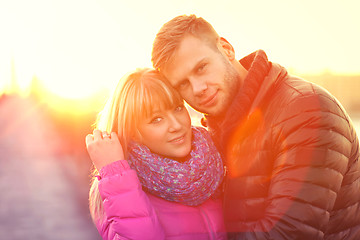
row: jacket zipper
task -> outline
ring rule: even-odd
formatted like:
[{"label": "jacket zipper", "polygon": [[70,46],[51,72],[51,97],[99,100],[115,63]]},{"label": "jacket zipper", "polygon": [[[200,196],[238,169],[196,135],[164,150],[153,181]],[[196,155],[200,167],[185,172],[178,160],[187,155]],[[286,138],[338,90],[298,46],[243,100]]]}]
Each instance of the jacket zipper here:
[{"label": "jacket zipper", "polygon": [[209,227],[208,230],[209,228],[209,232],[211,239],[212,239],[216,240],[216,236],[210,221],[208,217],[205,212],[204,212],[202,207],[199,207],[200,212],[201,212],[204,217],[205,221]]},{"label": "jacket zipper", "polygon": [[227,166],[224,166],[224,176],[222,184],[221,188],[222,186],[222,194],[225,195],[226,181],[228,171]]}]

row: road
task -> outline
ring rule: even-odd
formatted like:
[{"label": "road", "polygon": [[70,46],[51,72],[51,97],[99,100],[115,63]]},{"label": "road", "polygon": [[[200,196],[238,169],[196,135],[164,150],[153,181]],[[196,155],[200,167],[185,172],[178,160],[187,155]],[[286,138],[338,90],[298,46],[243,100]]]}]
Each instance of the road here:
[{"label": "road", "polygon": [[77,155],[65,154],[61,152],[61,141],[51,123],[42,110],[42,105],[32,100],[19,97],[8,97],[0,99],[0,194],[0,239],[9,240],[27,239],[46,240],[96,240],[101,239],[89,216],[87,199],[88,185],[88,179],[84,180],[83,175],[88,171],[86,163],[83,167],[79,162]]}]

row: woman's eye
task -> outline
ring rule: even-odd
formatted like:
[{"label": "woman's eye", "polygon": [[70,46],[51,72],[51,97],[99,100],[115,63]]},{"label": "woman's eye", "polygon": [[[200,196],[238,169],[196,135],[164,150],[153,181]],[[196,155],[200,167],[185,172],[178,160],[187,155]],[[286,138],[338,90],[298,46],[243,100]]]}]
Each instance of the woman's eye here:
[{"label": "woman's eye", "polygon": [[158,123],[163,119],[160,117],[156,117],[152,119],[151,122],[152,123]]},{"label": "woman's eye", "polygon": [[184,107],[185,106],[179,106],[175,108],[175,111],[178,112],[182,111]]}]

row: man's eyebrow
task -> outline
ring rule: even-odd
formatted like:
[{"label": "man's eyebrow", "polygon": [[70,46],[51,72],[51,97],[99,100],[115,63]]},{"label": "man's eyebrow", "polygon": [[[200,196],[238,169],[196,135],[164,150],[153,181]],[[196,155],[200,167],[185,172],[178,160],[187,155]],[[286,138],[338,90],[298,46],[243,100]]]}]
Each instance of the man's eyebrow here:
[{"label": "man's eyebrow", "polygon": [[[198,67],[202,64],[203,64],[203,62],[207,61],[208,58],[206,57],[204,57],[200,59],[194,66],[190,71],[190,73],[195,73]],[[174,85],[174,88],[178,88],[180,84],[186,81],[188,81],[188,78],[183,78],[178,80],[177,80]]]},{"label": "man's eyebrow", "polygon": [[[207,57],[204,57],[200,59],[194,66],[190,71],[192,73],[196,73],[196,72],[200,65],[204,63],[206,60],[207,62]],[[181,83],[182,82],[187,80],[187,78],[185,78],[180,80],[179,80],[177,84]]]},{"label": "man's eyebrow", "polygon": [[191,71],[194,72],[195,72],[200,65],[207,61],[208,58],[206,57],[204,57],[198,61],[195,65]]}]

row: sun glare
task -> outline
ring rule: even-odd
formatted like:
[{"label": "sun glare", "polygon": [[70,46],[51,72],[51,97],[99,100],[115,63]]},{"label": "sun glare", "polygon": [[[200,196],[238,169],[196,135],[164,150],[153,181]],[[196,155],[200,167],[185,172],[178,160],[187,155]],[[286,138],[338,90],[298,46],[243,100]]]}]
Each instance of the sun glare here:
[{"label": "sun glare", "polygon": [[[358,45],[360,33],[354,30],[359,28],[360,20],[356,10],[360,6],[357,1],[336,2],[320,0],[315,2],[308,0],[293,2],[279,0],[269,1],[261,1],[262,9],[258,8],[259,3],[249,1],[245,4],[234,0],[225,1],[221,6],[204,0],[194,1],[184,1],[173,3],[157,0],[153,3],[143,3],[143,8],[139,9],[136,3],[121,0],[108,2],[94,1],[45,1],[41,0],[27,1],[0,1],[0,31],[2,36],[0,41],[0,92],[22,91],[27,92],[35,78],[39,82],[38,87],[64,98],[73,99],[82,99],[104,89],[109,89],[127,72],[139,67],[151,66],[150,60],[152,41],[161,25],[176,15],[194,13],[210,21],[219,32],[233,44],[239,58],[258,49],[265,49],[270,59],[298,72],[322,72],[326,70],[341,74],[360,74],[357,58],[360,53]],[[150,7],[162,5],[162,14],[156,14],[157,9]],[[281,5],[290,11],[278,10],[277,5]],[[275,11],[281,11],[278,15]]]}]

